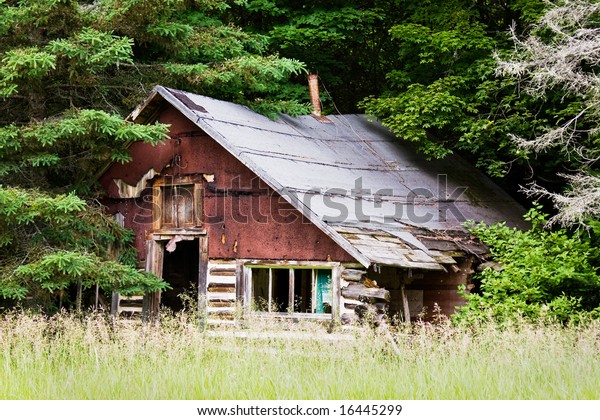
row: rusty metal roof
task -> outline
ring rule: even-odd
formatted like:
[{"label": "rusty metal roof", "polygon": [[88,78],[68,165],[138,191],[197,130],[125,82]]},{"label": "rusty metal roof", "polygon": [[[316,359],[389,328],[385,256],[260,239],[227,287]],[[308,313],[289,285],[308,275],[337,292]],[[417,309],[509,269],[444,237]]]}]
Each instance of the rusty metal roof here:
[{"label": "rusty metal roof", "polygon": [[489,224],[504,221],[510,226],[523,226],[523,208],[483,174],[455,154],[442,160],[429,161],[417,154],[411,144],[400,141],[376,120],[364,115],[328,115],[326,120],[309,116],[291,117],[283,114],[276,121],[258,114],[247,107],[157,85],[148,99],[129,116],[131,120],[142,123],[152,119],[161,103],[168,102],[225,148],[365,266],[380,264],[423,269],[443,269],[443,264],[451,264],[456,251],[477,254],[485,253],[485,247],[469,235],[463,225],[465,220],[482,221]]}]

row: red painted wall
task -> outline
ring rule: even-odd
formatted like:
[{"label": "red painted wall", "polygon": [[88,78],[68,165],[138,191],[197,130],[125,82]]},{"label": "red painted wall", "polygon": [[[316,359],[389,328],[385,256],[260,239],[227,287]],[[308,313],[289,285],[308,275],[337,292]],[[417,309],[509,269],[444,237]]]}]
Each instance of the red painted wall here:
[{"label": "red painted wall", "polygon": [[119,212],[125,216],[125,226],[134,230],[136,234],[136,246],[141,260],[145,259],[145,242],[146,231],[152,229],[151,192],[148,188],[138,199],[120,199],[114,179],[120,179],[130,185],[136,185],[143,175],[151,168],[163,175],[214,174],[214,182],[204,182],[203,218],[209,237],[209,258],[237,258],[268,259],[353,261],[352,257],[270,188],[238,160],[170,105],[159,114],[159,121],[170,125],[170,135],[172,139],[154,147],[146,144],[136,143],[131,146],[132,161],[125,164],[113,164],[99,180],[110,198],[105,201],[111,213]]}]

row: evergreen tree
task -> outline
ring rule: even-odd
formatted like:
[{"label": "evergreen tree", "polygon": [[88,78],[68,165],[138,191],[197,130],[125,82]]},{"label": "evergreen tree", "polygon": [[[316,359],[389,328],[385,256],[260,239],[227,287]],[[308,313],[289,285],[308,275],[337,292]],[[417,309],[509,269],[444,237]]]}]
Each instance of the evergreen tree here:
[{"label": "evergreen tree", "polygon": [[287,79],[304,71],[300,61],[265,54],[265,36],[247,33],[225,21],[230,2],[223,0],[186,1],[182,0],[103,0],[84,2],[72,0],[0,0],[0,227],[0,297],[14,302],[31,296],[48,310],[66,300],[65,291],[77,284],[87,288],[97,283],[105,290],[142,293],[164,289],[167,283],[151,275],[137,271],[131,235],[103,213],[95,200],[97,195],[95,175],[104,161],[127,162],[130,158],[126,145],[138,141],[155,144],[165,139],[167,127],[159,124],[145,126],[130,124],[123,117],[148,94],[153,85],[160,83],[246,104],[266,113],[286,112],[297,113],[307,109],[299,92]]}]

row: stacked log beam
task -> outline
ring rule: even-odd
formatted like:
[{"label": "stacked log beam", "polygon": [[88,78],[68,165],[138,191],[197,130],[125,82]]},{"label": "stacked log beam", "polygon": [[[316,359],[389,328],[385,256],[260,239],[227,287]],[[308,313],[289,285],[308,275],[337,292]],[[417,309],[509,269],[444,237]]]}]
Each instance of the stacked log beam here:
[{"label": "stacked log beam", "polygon": [[389,291],[376,285],[376,283],[369,279],[364,270],[354,269],[344,269],[341,274],[342,286],[341,290],[342,298],[342,313],[341,318],[343,323],[350,323],[358,321],[368,321],[378,325],[385,319],[391,297]]}]

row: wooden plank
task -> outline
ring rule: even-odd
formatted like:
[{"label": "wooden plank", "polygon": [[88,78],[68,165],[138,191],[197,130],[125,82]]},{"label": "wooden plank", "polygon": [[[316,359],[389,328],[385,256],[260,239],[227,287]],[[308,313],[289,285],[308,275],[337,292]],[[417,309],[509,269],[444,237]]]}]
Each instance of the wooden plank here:
[{"label": "wooden plank", "polygon": [[228,301],[233,301],[233,303],[236,299],[236,293],[234,292],[225,293],[215,292],[208,292],[207,295],[207,301],[211,302],[211,301],[215,300]]},{"label": "wooden plank", "polygon": [[237,266],[230,267],[226,267],[214,266],[210,268],[209,272],[210,276],[236,276],[237,274]]},{"label": "wooden plank", "polygon": [[406,254],[406,258],[414,262],[421,262],[425,263],[436,262],[436,261],[432,256],[428,255],[424,252],[419,250],[413,250]]},{"label": "wooden plank", "polygon": [[142,307],[142,322],[147,323],[150,321],[150,305],[151,295],[147,293],[144,297]]},{"label": "wooden plank", "polygon": [[232,293],[236,294],[236,290],[238,290],[237,285],[232,287],[233,286],[215,285],[209,283],[208,290],[209,293],[213,292],[218,293]]},{"label": "wooden plank", "polygon": [[288,311],[294,311],[294,299],[295,295],[294,294],[294,284],[295,274],[293,269],[288,269]]},{"label": "wooden plank", "polygon": [[153,186],[152,191],[152,223],[153,229],[160,229],[162,224],[162,189],[158,186]]},{"label": "wooden plank", "polygon": [[81,312],[82,306],[82,298],[83,288],[82,281],[83,280],[79,279],[77,284],[76,301],[76,310],[77,312]]},{"label": "wooden plank", "polygon": [[121,313],[125,312],[134,313],[142,313],[143,309],[142,307],[136,306],[133,306],[129,307],[122,307],[120,311]]},{"label": "wooden plank", "polygon": [[390,302],[390,292],[383,288],[368,288],[363,284],[352,284],[347,287],[341,290],[341,294],[346,298],[363,301],[368,300],[381,301]]},{"label": "wooden plank", "polygon": [[153,186],[166,186],[190,184],[202,183],[203,178],[203,174],[192,174],[194,175],[175,176],[169,175],[163,176],[158,178],[153,181]]},{"label": "wooden plank", "polygon": [[342,310],[340,282],[341,278],[342,268],[339,264],[332,269],[332,319],[335,323],[340,320],[340,315]]},{"label": "wooden plank", "polygon": [[229,300],[225,301],[223,300],[219,300],[217,301],[209,301],[208,306],[208,308],[230,308],[234,310],[235,310],[235,300]]},{"label": "wooden plank", "polygon": [[272,282],[273,278],[272,274],[272,270],[270,267],[268,273],[269,273],[268,292],[268,306],[267,308],[268,312],[271,312],[272,306],[272,293],[273,287]]},{"label": "wooden plank", "polygon": [[400,293],[402,304],[402,310],[404,321],[407,324],[411,323],[410,322],[410,313],[409,304],[404,284],[401,284],[400,289]]},{"label": "wooden plank", "polygon": [[244,284],[244,269],[243,264],[239,261],[236,262],[235,277],[235,296],[237,300],[241,304],[245,307]]},{"label": "wooden plank", "polygon": [[[163,268],[164,254],[165,248],[164,243],[154,242],[155,245],[154,250],[155,259],[154,264],[154,273],[159,277],[163,277]],[[151,310],[152,320],[156,322],[158,319],[161,297],[161,293],[162,292],[158,291],[153,293],[152,305]]]},{"label": "wooden plank", "polygon": [[231,314],[233,313],[235,308],[234,306],[220,307],[207,306],[205,311],[209,314],[222,314],[224,313]]},{"label": "wooden plank", "polygon": [[211,287],[225,287],[236,288],[236,285],[237,279],[235,276],[227,277],[216,277],[216,278],[209,275],[207,281],[209,289]]},{"label": "wooden plank", "polygon": [[190,226],[196,226],[195,216],[194,212],[196,206],[194,196],[194,190],[193,186],[183,185],[175,187],[177,195],[174,196],[176,209],[176,218],[175,222],[177,227]]},{"label": "wooden plank", "polygon": [[115,315],[117,315],[118,311],[119,297],[119,293],[113,291],[111,297],[111,305],[110,314],[114,316]]},{"label": "wooden plank", "polygon": [[363,275],[366,274],[366,270],[348,269],[343,269],[341,272],[341,278],[345,280],[354,281],[360,281]]},{"label": "wooden plank", "polygon": [[144,303],[144,296],[138,295],[133,296],[129,296],[117,295],[118,300],[117,303],[117,313],[120,314],[124,312],[135,313],[142,313],[144,310],[143,301]]},{"label": "wooden plank", "polygon": [[209,254],[208,243],[208,235],[199,237],[199,255],[198,278],[198,307],[199,325],[204,328],[204,321],[206,317],[206,309],[207,307],[206,300],[208,277]]},{"label": "wooden plank", "polygon": [[[392,236],[375,235],[374,237],[378,240],[382,242],[385,242],[397,244],[402,244],[402,242],[399,238]],[[403,246],[406,247],[406,245]]]},{"label": "wooden plank", "polygon": [[281,260],[263,259],[247,259],[245,260],[240,260],[246,265],[258,268],[268,268],[272,267],[281,268],[305,268],[305,267],[329,269],[340,263],[336,262],[316,261]]},{"label": "wooden plank", "polygon": [[361,264],[357,262],[344,262],[343,261],[342,266],[344,269],[358,269],[365,270],[366,268]]},{"label": "wooden plank", "polygon": [[[163,245],[153,240],[146,240],[146,264],[145,269],[146,271],[154,274],[159,277],[162,277],[162,272],[164,249]],[[157,319],[160,302],[160,292],[154,292],[144,297],[144,301],[142,315],[143,320],[147,322]]]},{"label": "wooden plank", "polygon": [[427,252],[434,258],[436,262],[443,264],[456,264],[456,260],[450,256],[446,255],[439,251],[435,251],[431,250]]},{"label": "wooden plank", "polygon": [[252,272],[250,267],[243,266],[243,274],[244,296],[244,311],[246,312],[250,310],[252,299]]},{"label": "wooden plank", "polygon": [[173,236],[177,235],[181,236],[183,240],[192,240],[198,238],[199,236],[207,234],[206,230],[202,228],[167,228],[163,229],[159,229],[147,231],[146,239],[151,239],[157,241],[166,240],[170,240]]},{"label": "wooden plank", "polygon": [[203,192],[202,183],[195,183],[194,186],[194,195],[193,193],[194,199],[194,222],[195,226],[202,226],[203,222]]}]

